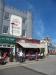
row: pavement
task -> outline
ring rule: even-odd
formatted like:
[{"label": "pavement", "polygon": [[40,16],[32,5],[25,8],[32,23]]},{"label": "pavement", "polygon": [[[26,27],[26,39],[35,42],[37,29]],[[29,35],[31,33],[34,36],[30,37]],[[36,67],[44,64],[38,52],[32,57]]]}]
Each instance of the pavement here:
[{"label": "pavement", "polygon": [[10,67],[23,66],[30,69],[34,70],[34,71],[43,73],[49,75],[56,75],[56,55],[52,55],[51,57],[51,55],[43,59],[39,59],[39,61],[27,61],[23,63],[15,62],[10,62],[5,65],[0,65],[0,69],[10,68]]},{"label": "pavement", "polygon": [[36,71],[44,73],[48,75],[56,75],[56,55],[52,56],[54,55],[50,56],[52,55],[48,56],[48,57],[44,59],[40,59],[39,61],[35,61],[35,63],[29,64],[25,65],[27,64],[23,65],[28,68],[32,69]]},{"label": "pavement", "polygon": [[5,68],[7,69],[0,70],[0,75],[47,75],[42,73],[41,73],[31,70],[28,68],[26,68],[22,66],[17,66],[17,67]]}]

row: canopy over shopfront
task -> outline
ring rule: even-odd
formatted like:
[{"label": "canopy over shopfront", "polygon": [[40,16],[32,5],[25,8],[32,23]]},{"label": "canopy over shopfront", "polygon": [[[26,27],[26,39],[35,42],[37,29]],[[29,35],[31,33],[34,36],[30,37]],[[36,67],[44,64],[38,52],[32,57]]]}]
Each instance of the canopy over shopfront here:
[{"label": "canopy over shopfront", "polygon": [[16,43],[20,45],[24,48],[38,48],[36,43],[25,43],[18,42]]}]

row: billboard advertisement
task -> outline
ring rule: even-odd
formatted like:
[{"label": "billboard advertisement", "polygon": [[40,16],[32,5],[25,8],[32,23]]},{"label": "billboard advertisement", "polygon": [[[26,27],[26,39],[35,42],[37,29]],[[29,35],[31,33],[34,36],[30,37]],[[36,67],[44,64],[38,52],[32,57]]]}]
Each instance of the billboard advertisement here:
[{"label": "billboard advertisement", "polygon": [[20,36],[22,35],[22,17],[14,15],[11,15],[10,22],[10,33],[11,35]]}]

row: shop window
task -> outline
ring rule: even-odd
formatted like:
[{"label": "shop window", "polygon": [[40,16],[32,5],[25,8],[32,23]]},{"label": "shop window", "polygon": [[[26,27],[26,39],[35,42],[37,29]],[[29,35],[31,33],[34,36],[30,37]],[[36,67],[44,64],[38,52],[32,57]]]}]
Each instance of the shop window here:
[{"label": "shop window", "polygon": [[11,45],[11,47],[14,47],[14,45]]},{"label": "shop window", "polygon": [[10,47],[10,45],[8,45],[6,46]]},{"label": "shop window", "polygon": [[6,45],[3,45],[3,47],[6,47]]},{"label": "shop window", "polygon": [[1,48],[3,46],[1,45],[0,45]]}]

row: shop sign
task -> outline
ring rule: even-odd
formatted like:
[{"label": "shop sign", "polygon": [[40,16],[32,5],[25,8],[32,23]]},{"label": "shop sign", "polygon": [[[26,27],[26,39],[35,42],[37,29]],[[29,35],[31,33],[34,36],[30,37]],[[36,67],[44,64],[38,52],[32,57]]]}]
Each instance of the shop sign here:
[{"label": "shop sign", "polygon": [[21,36],[22,34],[22,17],[14,15],[11,15],[10,22],[10,34],[16,36]]},{"label": "shop sign", "polygon": [[12,37],[4,36],[0,36],[0,43],[3,43],[14,44],[16,43],[16,38]]}]

